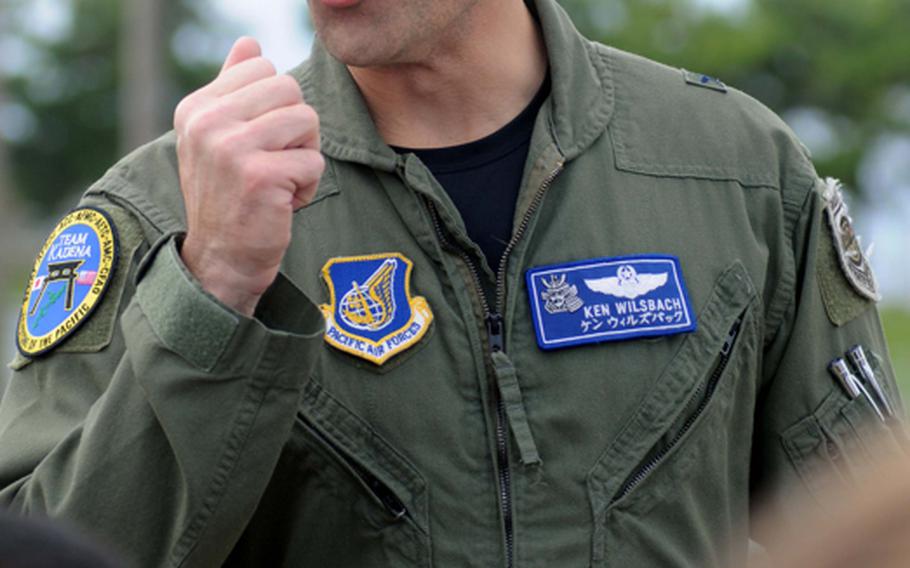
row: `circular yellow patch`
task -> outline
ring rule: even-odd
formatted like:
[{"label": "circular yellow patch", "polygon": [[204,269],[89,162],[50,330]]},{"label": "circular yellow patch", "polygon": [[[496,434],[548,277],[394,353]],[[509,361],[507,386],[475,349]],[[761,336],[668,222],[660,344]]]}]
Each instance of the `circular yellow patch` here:
[{"label": "circular yellow patch", "polygon": [[72,212],[62,219],[47,239],[38,255],[31,274],[20,314],[17,337],[19,349],[23,355],[32,357],[46,353],[67,338],[85,321],[100,302],[114,273],[118,256],[118,242],[116,230],[108,215],[99,209],[84,207]]}]

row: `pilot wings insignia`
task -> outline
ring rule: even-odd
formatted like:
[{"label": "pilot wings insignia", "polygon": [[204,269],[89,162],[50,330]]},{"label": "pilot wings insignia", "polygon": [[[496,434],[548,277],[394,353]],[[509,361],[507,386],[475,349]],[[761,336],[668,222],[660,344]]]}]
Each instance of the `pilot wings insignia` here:
[{"label": "pilot wings insignia", "polygon": [[617,276],[594,279],[584,279],[586,286],[593,291],[622,298],[633,299],[640,297],[665,285],[668,279],[668,273],[639,274],[632,265],[621,265],[617,271]]}]

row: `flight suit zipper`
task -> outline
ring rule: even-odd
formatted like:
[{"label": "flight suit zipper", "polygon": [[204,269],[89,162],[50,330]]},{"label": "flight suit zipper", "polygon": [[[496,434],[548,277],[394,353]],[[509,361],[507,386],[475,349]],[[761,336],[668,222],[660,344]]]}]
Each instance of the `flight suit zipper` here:
[{"label": "flight suit zipper", "polygon": [[397,522],[408,516],[409,512],[404,504],[386,484],[350,457],[347,453],[312,424],[309,419],[298,413],[299,419],[308,431],[323,445],[332,451],[347,467],[352,474],[361,480],[390,516],[392,522]]},{"label": "flight suit zipper", "polygon": [[[496,276],[495,304],[492,309],[482,283],[475,259],[462,247],[452,243],[443,227],[435,204],[427,197],[423,198],[431,219],[437,238],[443,247],[458,256],[467,267],[484,317],[484,325],[488,340],[488,356],[494,368],[498,370],[497,360],[508,368],[512,366],[505,353],[504,322],[503,317],[506,295],[506,274],[509,257],[522,238],[548,190],[564,167],[564,163],[561,159],[541,184],[515,230],[501,257]],[[512,484],[508,445],[508,426],[510,422],[505,399],[500,388],[493,389],[496,421],[495,430],[499,502],[506,548],[506,567],[514,567],[514,521],[512,511]],[[536,447],[527,452],[522,450],[523,456],[530,451],[530,461],[536,456]],[[499,376],[499,370],[494,373]]]},{"label": "flight suit zipper", "polygon": [[649,476],[681,441],[705,411],[713,396],[717,386],[730,360],[733,348],[738,338],[745,315],[744,313],[737,318],[729,331],[720,352],[712,373],[707,381],[701,384],[690,400],[698,401],[694,411],[690,413],[670,441],[663,445],[628,477],[611,501],[611,505],[627,495]]}]

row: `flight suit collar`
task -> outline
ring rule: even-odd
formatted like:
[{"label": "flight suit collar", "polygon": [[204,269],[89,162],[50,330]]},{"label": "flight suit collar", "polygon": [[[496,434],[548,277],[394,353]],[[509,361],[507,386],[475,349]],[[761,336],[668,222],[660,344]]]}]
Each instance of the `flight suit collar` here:
[{"label": "flight suit collar", "polygon": [[614,90],[607,49],[599,48],[580,34],[565,11],[553,0],[534,0],[534,7],[541,27],[548,56],[552,88],[550,100],[550,119],[554,140],[562,155],[570,160],[580,154],[604,132],[613,113],[614,103]]},{"label": "flight suit collar", "polygon": [[324,154],[337,160],[362,163],[379,170],[394,171],[397,161],[396,153],[381,139],[360,91],[346,66],[330,55],[317,36],[310,58],[300,66],[290,71],[291,75],[297,78],[303,92],[304,100],[316,110],[320,118],[321,148]]},{"label": "flight suit collar", "polygon": [[[551,77],[550,118],[551,134],[561,154],[569,160],[578,155],[603,133],[612,115],[614,92],[608,52],[582,37],[561,7],[553,0],[535,0],[532,6],[539,20],[547,50]],[[396,153],[381,139],[362,95],[345,65],[330,55],[317,36],[310,59],[290,72],[301,84],[305,100],[317,110],[321,120],[322,150],[328,156],[338,160],[361,163],[380,170],[393,171],[397,163]]]}]

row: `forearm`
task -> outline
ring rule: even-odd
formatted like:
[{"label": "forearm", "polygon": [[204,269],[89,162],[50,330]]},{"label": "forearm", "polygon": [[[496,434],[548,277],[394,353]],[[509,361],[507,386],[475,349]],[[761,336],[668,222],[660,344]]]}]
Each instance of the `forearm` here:
[{"label": "forearm", "polygon": [[[299,392],[323,332],[321,317],[309,302],[298,301],[286,308],[299,313],[281,325],[287,332],[268,328],[263,322],[230,312],[205,295],[179,263],[175,248],[169,243],[156,252],[120,322],[125,348],[107,387],[80,421],[31,465],[17,458],[30,446],[25,427],[40,429],[40,413],[28,413],[0,429],[0,454],[11,455],[0,464],[0,503],[23,512],[48,514],[73,520],[112,544],[141,565],[217,565],[223,560],[240,534],[266,486],[295,417]],[[51,393],[46,393],[37,402],[45,406]],[[31,371],[41,373],[39,361]]]}]

